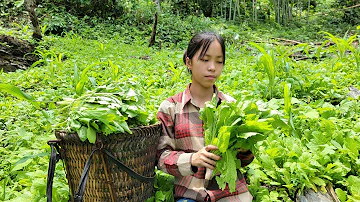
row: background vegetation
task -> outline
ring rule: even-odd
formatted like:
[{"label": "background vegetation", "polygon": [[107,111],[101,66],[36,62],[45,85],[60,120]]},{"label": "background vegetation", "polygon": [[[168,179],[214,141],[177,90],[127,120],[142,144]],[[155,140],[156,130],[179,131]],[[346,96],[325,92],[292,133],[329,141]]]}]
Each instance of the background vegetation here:
[{"label": "background vegetation", "polygon": [[[181,61],[183,51],[192,35],[202,30],[214,30],[225,36],[227,52],[227,63],[218,85],[220,89],[238,99],[253,100],[277,113],[288,122],[280,127],[265,140],[258,144],[259,151],[254,162],[242,171],[246,174],[250,190],[257,201],[294,201],[297,195],[307,189],[322,191],[331,183],[341,201],[360,201],[360,161],[359,157],[360,141],[360,107],[359,100],[348,95],[350,87],[360,88],[359,14],[359,2],[355,0],[344,1],[336,0],[317,1],[313,0],[288,0],[284,1],[270,0],[226,0],[222,1],[190,0],[155,1],[137,0],[73,0],[37,1],[35,10],[40,23],[43,40],[36,42],[32,37],[33,28],[24,1],[5,0],[0,2],[0,33],[28,41],[37,47],[34,53],[41,58],[28,69],[8,73],[0,72],[0,83],[8,83],[16,86],[36,99],[43,110],[51,117],[65,116],[59,112],[57,103],[67,97],[75,98],[77,94],[76,84],[79,79],[75,71],[81,72],[85,92],[110,82],[132,82],[145,98],[147,109],[153,122],[158,107],[162,100],[184,89],[190,78]],[[20,100],[4,92],[0,92],[0,201],[45,201],[46,179],[50,148],[45,142],[55,138],[53,131],[54,127],[43,114],[27,101]],[[154,201],[171,201],[172,191],[172,177],[157,171],[159,177],[154,185],[158,190],[154,195]],[[58,164],[54,184],[54,201],[67,201],[69,192],[63,166]],[[155,12],[159,13],[155,45],[148,48]],[[291,102],[285,105],[285,97],[290,98]],[[289,88],[289,94],[284,93],[284,87]],[[8,44],[0,43],[4,48]]]}]

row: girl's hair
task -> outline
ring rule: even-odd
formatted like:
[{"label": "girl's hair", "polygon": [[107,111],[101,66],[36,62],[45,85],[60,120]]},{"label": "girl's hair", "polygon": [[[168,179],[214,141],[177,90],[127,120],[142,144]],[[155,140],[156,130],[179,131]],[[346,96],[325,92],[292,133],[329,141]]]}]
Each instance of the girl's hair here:
[{"label": "girl's hair", "polygon": [[215,40],[217,40],[220,44],[222,49],[223,57],[223,64],[225,64],[225,46],[224,39],[219,35],[215,33],[211,32],[202,32],[204,33],[200,33],[193,36],[188,45],[188,47],[184,53],[183,57],[183,61],[186,66],[186,59],[187,57],[191,60],[194,56],[198,50],[202,49],[200,53],[199,58],[200,59],[204,57],[211,43]]}]

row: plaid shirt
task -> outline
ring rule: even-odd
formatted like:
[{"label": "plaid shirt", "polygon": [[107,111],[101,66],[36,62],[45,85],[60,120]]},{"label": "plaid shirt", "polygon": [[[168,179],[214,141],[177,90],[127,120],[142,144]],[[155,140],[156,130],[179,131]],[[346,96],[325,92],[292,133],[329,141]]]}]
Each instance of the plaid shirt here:
[{"label": "plaid shirt", "polygon": [[[175,198],[179,198],[184,197],[193,199],[197,201],[216,201],[221,198],[229,197],[230,201],[242,201],[234,199],[237,195],[248,191],[245,180],[242,174],[238,171],[238,179],[236,183],[236,191],[231,194],[227,186],[225,190],[219,189],[215,179],[208,181],[205,180],[205,167],[198,168],[191,166],[191,158],[193,154],[205,146],[203,134],[203,123],[200,118],[199,109],[192,99],[190,92],[190,83],[185,91],[171,97],[161,103],[157,116],[158,120],[162,123],[163,131],[158,147],[158,156],[159,160],[158,167],[165,172],[175,176]],[[237,157],[241,160],[241,166],[249,165],[254,157],[250,151],[245,153],[239,153]],[[214,88],[219,104],[222,100],[231,101],[235,100],[231,97],[226,95],[221,92],[214,86]]]}]

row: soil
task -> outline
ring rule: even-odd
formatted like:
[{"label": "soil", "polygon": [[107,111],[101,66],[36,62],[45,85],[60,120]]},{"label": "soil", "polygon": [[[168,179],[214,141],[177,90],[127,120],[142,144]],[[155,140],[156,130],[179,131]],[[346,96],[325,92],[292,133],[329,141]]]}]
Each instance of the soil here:
[{"label": "soil", "polygon": [[37,56],[33,54],[35,47],[32,45],[27,41],[20,40],[10,36],[4,35],[0,35],[0,71],[8,72],[12,72],[17,70],[20,69],[25,70],[31,66],[35,61],[40,60]]}]

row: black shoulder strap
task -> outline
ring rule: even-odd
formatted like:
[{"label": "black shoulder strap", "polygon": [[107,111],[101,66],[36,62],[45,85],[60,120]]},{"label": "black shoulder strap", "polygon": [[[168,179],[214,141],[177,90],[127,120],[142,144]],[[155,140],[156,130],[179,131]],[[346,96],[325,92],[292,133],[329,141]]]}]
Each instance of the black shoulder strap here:
[{"label": "black shoulder strap", "polygon": [[[59,147],[56,142],[49,141],[48,144],[49,144],[51,148],[51,152],[49,164],[47,180],[47,188],[46,190],[47,202],[51,202],[52,200],[52,188],[54,175],[57,161],[61,158],[60,154],[55,151],[59,151]],[[56,147],[56,150],[55,149]]]},{"label": "black shoulder strap", "polygon": [[[60,158],[60,154],[56,153],[54,146],[59,152],[59,148],[55,141],[53,142],[49,141],[48,143],[51,147],[51,155],[49,165],[48,175],[47,190],[47,202],[51,202],[52,200],[52,187],[56,163]],[[74,196],[74,201],[78,202],[82,202],[83,201],[83,197],[85,190],[86,184],[88,177],[88,173],[90,169],[91,161],[93,155],[96,150],[100,149],[96,147],[97,148],[94,148],[89,157],[84,167],[80,180],[78,188]],[[142,182],[153,182],[155,177],[155,172],[154,175],[150,177],[146,177],[139,174],[134,171],[130,168],[125,165],[115,158],[110,152],[105,149],[101,149],[119,168],[127,173],[131,176],[141,181]]]},{"label": "black shoulder strap", "polygon": [[88,177],[88,173],[90,168],[91,162],[92,157],[95,151],[99,149],[98,148],[94,148],[89,157],[84,167],[84,169],[80,178],[80,180],[79,184],[78,189],[74,196],[74,200],[77,202],[81,202],[83,201],[83,197],[85,190],[86,184]]},{"label": "black shoulder strap", "polygon": [[105,149],[102,150],[106,153],[106,154],[119,168],[127,173],[131,176],[138,180],[140,180],[142,182],[152,182],[154,180],[155,176],[155,173],[154,175],[150,177],[146,177],[139,174],[134,171],[130,168],[125,165],[113,156],[110,152]]}]

